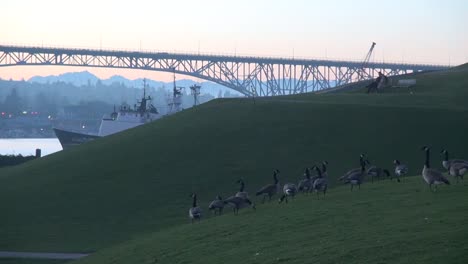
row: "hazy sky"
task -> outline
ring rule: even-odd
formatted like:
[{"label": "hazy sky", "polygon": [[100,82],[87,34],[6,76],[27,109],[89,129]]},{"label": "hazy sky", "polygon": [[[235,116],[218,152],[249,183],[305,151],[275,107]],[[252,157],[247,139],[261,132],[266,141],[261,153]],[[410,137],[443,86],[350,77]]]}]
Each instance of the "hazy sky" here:
[{"label": "hazy sky", "polygon": [[[383,0],[379,1],[361,0],[248,0],[225,1],[221,0],[131,0],[78,0],[2,0],[0,4],[0,44],[59,46],[67,47],[114,48],[118,49],[176,51],[181,52],[199,51],[203,53],[226,53],[252,55],[308,57],[316,58],[363,59],[373,40],[377,43],[373,60],[422,63],[460,64],[468,61],[468,0],[462,0]],[[118,73],[130,78],[145,77],[156,78],[160,75],[143,71],[42,66],[38,67],[0,67],[0,78],[28,78],[34,75],[58,74],[62,72],[88,70],[104,78]]]}]

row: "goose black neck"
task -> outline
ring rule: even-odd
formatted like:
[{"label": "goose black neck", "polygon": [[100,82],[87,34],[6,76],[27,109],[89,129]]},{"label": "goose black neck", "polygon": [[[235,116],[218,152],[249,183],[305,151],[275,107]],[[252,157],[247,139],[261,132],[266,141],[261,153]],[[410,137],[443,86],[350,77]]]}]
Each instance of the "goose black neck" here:
[{"label": "goose black neck", "polygon": [[364,157],[360,157],[360,163],[361,167],[364,166],[365,166],[365,162],[363,158]]},{"label": "goose black neck", "polygon": [[327,170],[326,164],[324,163],[322,163],[322,171],[325,173]]},{"label": "goose black neck", "polygon": [[394,162],[398,165],[400,165],[400,161],[398,160],[397,160]]},{"label": "goose black neck", "polygon": [[192,206],[195,207],[197,206],[197,197],[195,194],[193,197],[193,202]]},{"label": "goose black neck", "polygon": [[240,185],[240,190],[238,191],[242,192],[244,191],[244,189],[245,185],[243,181],[241,179],[240,183],[241,187]]},{"label": "goose black neck", "polygon": [[449,157],[449,155],[448,151],[445,151],[444,153],[445,157],[444,161],[448,161]]},{"label": "goose black neck", "polygon": [[319,167],[316,167],[316,171],[318,175],[319,179],[320,178],[322,177],[322,173]]},{"label": "goose black neck", "polygon": [[306,168],[305,173],[307,179],[310,179],[311,176],[309,168]]},{"label": "goose black neck", "polygon": [[278,182],[277,173],[278,172],[274,172],[274,176],[273,174],[274,179],[274,183],[277,184],[278,184],[279,180]]},{"label": "goose black neck", "polygon": [[430,158],[430,150],[428,149],[426,149],[426,157],[425,164],[426,168],[430,168],[430,162],[429,164]]}]

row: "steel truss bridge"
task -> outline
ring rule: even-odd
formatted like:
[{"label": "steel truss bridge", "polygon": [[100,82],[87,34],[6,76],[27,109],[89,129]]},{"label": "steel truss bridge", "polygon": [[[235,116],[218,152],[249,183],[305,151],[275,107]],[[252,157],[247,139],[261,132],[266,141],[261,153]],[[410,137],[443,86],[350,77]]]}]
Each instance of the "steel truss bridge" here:
[{"label": "steel truss bridge", "polygon": [[103,50],[41,47],[6,46],[0,46],[0,67],[24,65],[53,65],[136,69],[167,72],[186,75],[214,82],[233,89],[247,96],[269,96],[294,94],[322,90],[357,81],[377,77],[379,70],[386,75],[391,76],[415,72],[447,69],[449,66],[393,63],[376,63],[371,62],[364,65],[362,62],[350,61],[258,57],[171,53],[161,52],[142,52]]}]

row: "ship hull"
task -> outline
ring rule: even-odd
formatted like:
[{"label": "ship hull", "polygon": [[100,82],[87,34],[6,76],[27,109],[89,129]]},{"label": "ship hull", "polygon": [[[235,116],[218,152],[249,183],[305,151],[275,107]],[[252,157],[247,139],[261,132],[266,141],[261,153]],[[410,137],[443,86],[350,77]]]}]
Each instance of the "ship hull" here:
[{"label": "ship hull", "polygon": [[67,149],[71,147],[91,141],[95,139],[100,138],[100,136],[96,135],[84,134],[65,130],[54,128],[53,129],[54,131],[61,144],[63,149]]}]

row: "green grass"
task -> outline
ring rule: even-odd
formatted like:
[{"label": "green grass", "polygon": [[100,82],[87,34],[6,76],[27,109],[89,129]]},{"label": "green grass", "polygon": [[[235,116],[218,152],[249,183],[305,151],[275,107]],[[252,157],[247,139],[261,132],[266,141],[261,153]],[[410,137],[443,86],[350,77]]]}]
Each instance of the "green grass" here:
[{"label": "green grass", "polygon": [[[235,192],[237,188],[235,181],[242,176],[246,181],[246,188],[251,193],[270,181],[273,168],[282,170],[280,181],[298,181],[304,168],[322,160],[330,161],[331,186],[337,186],[335,179],[347,170],[358,166],[358,154],[367,153],[373,163],[390,168],[392,160],[397,158],[410,165],[411,175],[419,175],[424,155],[419,149],[422,145],[431,144],[436,152],[444,147],[459,157],[467,157],[468,106],[464,101],[468,94],[468,69],[458,69],[447,72],[418,75],[416,94],[394,93],[372,95],[352,93],[327,95],[307,95],[257,99],[255,105],[251,99],[234,99],[216,100],[147,125],[105,138],[16,167],[0,170],[0,248],[4,250],[25,251],[95,251],[154,232],[179,232],[176,227],[187,222],[187,211],[191,204],[190,193],[198,192],[203,207],[219,193],[225,197]],[[440,155],[433,153],[433,165],[440,167]],[[372,217],[371,213],[364,210],[361,218]],[[265,209],[265,216],[274,211],[279,208]],[[336,214],[333,221],[346,221]],[[462,206],[453,200],[449,206]],[[295,206],[300,208],[301,198]]]},{"label": "green grass", "polygon": [[208,219],[193,225],[187,224],[157,232],[103,251],[77,262],[81,264],[132,263],[150,264],[155,263],[198,263],[202,264],[229,263],[372,263],[465,263],[468,258],[468,221],[467,184],[444,186],[433,194],[419,177],[404,178],[401,184],[394,181],[384,181],[363,185],[361,190],[351,192],[347,186],[332,189],[325,199],[317,200],[315,196],[300,196],[288,204],[273,203],[259,206],[256,212],[246,208],[236,217],[230,212],[220,217]]},{"label": "green grass", "polygon": [[0,264],[63,264],[68,262],[65,260],[56,260],[36,259],[0,259]]}]

